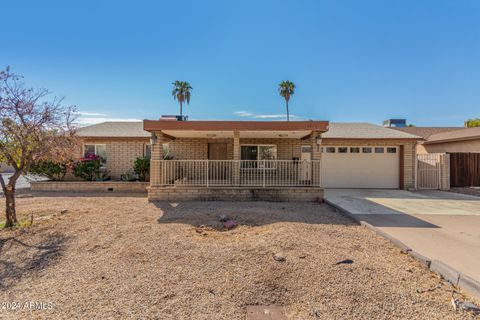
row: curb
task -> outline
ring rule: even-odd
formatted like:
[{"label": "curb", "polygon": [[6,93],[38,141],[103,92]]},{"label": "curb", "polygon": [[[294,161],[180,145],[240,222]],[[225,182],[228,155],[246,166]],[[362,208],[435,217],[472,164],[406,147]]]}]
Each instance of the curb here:
[{"label": "curb", "polygon": [[347,210],[324,198],[324,202],[329,205],[338,210],[341,214],[367,228],[373,231],[378,235],[388,240],[395,245],[400,248],[401,252],[405,253],[409,255],[431,271],[437,274],[456,287],[460,288],[474,297],[480,300],[480,282],[469,277],[438,260],[433,260],[414,251],[404,243],[376,227],[362,220],[360,220]]},{"label": "curb", "polygon": [[341,207],[325,198],[324,199],[324,203],[325,203],[336,209],[344,216],[357,223],[362,224],[362,221],[360,221],[351,213],[347,210]]},{"label": "curb", "polygon": [[410,255],[424,266],[429,269],[430,269],[432,261],[428,258],[422,255],[417,252],[412,250],[412,251],[409,252]]},{"label": "curb", "polygon": [[440,261],[436,260],[432,260],[430,268],[430,270],[440,275],[446,280],[452,284],[456,286],[458,286],[459,281],[460,277],[460,273],[459,272]]}]

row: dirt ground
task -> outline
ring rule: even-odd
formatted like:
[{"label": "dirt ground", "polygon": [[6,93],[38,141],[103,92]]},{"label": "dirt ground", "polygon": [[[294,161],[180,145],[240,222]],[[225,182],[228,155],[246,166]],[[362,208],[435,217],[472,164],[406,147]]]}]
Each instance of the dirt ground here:
[{"label": "dirt ground", "polygon": [[[452,287],[392,245],[372,232],[352,222],[324,204],[304,203],[232,202],[149,203],[142,197],[35,196],[18,199],[18,210],[22,218],[34,218],[33,226],[12,231],[0,230],[0,278],[2,307],[0,317],[11,319],[31,318],[66,319],[245,319],[246,305],[281,305],[290,319],[467,319],[474,316],[452,309],[451,296],[464,299],[460,293],[455,293]],[[237,219],[239,227],[223,232],[218,218],[221,214]],[[21,308],[12,311],[12,302],[20,302]],[[285,261],[273,260],[275,254],[284,255]],[[335,264],[344,259],[354,260],[351,264]],[[24,302],[37,302],[34,306],[25,308]]]},{"label": "dirt ground", "polygon": [[480,198],[480,187],[453,187],[449,190],[452,192],[464,194],[468,195],[479,196]]}]

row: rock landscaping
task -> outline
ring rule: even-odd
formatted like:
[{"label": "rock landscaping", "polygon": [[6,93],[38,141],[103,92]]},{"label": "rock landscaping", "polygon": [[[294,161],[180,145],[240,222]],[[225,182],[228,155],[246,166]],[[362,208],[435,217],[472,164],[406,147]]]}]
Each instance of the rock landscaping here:
[{"label": "rock landscaping", "polygon": [[[247,309],[254,314],[257,306],[278,306],[288,319],[467,319],[475,317],[470,299],[380,236],[333,211],[328,205],[311,203],[225,202],[149,203],[146,198],[108,195],[86,196],[57,194],[53,196],[22,197],[17,200],[20,219],[29,219],[33,216],[32,225],[17,229],[0,231],[0,297],[2,301],[43,302],[52,307],[38,310],[0,310],[0,318],[17,319],[34,318],[63,319],[246,319]],[[233,228],[226,228],[224,224],[232,220],[236,222]]]}]

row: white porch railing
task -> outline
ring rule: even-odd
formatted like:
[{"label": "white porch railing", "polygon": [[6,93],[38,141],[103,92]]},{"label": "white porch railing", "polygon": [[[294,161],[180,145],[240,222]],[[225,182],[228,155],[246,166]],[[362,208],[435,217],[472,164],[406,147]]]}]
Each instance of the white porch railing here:
[{"label": "white porch railing", "polygon": [[305,161],[283,160],[169,160],[151,160],[151,186],[158,186],[180,185],[191,186],[229,186],[262,187],[303,186],[321,186],[321,160]]}]

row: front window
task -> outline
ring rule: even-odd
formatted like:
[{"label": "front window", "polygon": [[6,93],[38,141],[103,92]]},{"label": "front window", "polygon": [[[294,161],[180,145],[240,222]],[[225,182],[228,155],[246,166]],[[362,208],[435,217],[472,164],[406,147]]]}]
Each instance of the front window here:
[{"label": "front window", "polygon": [[100,157],[103,163],[105,163],[107,159],[106,145],[104,144],[88,144],[84,145],[84,157],[89,157],[87,156],[95,155]]},{"label": "front window", "polygon": [[145,158],[146,157],[150,158],[151,156],[151,145],[149,144],[144,144],[144,150],[143,154]]},{"label": "front window", "polygon": [[[275,145],[242,145],[241,148],[241,160],[248,160],[242,163],[242,168],[252,168],[263,167],[262,160],[277,160],[277,149]],[[265,166],[268,167],[273,167],[273,164],[266,163]]]}]

